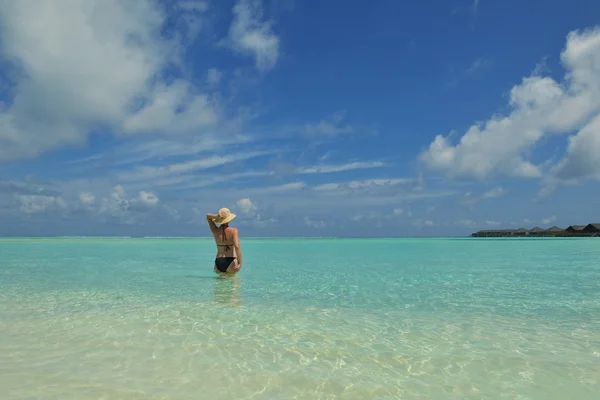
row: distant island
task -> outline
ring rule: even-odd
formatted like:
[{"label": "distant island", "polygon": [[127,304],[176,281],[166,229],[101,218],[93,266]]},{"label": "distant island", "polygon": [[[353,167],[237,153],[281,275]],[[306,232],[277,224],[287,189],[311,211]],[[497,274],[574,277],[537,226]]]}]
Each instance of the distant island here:
[{"label": "distant island", "polygon": [[600,237],[600,223],[590,223],[586,225],[572,225],[565,229],[555,226],[545,229],[537,227],[529,229],[522,228],[516,229],[506,229],[482,230],[472,233],[470,237]]}]

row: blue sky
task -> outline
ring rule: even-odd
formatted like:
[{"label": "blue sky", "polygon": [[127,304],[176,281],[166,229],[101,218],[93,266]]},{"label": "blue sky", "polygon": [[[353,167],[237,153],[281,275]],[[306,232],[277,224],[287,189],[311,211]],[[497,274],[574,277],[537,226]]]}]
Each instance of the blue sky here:
[{"label": "blue sky", "polygon": [[598,222],[600,166],[600,25],[596,25],[600,4],[590,0],[536,3],[480,0],[402,2],[316,1],[312,0],[142,1],[92,0],[68,2],[48,1],[0,2],[0,235],[90,235],[207,236],[204,215],[226,206],[238,214],[237,225],[245,236],[465,236],[478,229],[563,226]]}]

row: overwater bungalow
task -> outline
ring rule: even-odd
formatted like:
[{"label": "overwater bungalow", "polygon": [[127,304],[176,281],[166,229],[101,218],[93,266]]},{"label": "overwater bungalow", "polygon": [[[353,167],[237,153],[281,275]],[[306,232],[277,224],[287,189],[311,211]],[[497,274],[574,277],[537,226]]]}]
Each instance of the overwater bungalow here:
[{"label": "overwater bungalow", "polygon": [[514,233],[516,235],[521,236],[525,236],[529,233],[528,232],[525,228],[518,228]]},{"label": "overwater bungalow", "polygon": [[584,228],[587,227],[584,225],[572,225],[565,229],[567,230],[564,231],[571,233],[582,233]]},{"label": "overwater bungalow", "polygon": [[514,229],[505,229],[483,230],[478,231],[471,234],[472,237],[557,237],[555,236],[564,237],[576,237],[585,236],[600,237],[600,223],[590,223],[586,225],[572,225],[565,229],[555,226],[545,229],[536,226],[536,227],[529,229],[524,228]]},{"label": "overwater bungalow", "polygon": [[544,230],[536,226],[528,231],[528,234],[531,236],[537,236],[542,234],[543,232],[544,234]]},{"label": "overwater bungalow", "polygon": [[586,233],[600,233],[600,223],[590,223],[583,228],[583,232]]}]

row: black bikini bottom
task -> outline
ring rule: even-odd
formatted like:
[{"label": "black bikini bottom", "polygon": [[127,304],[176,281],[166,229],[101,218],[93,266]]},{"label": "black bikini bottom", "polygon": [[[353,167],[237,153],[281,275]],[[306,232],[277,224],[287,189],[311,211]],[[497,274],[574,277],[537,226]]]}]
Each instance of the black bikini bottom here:
[{"label": "black bikini bottom", "polygon": [[235,257],[219,257],[215,259],[215,265],[217,269],[221,272],[225,273],[227,270],[229,266],[235,259]]}]

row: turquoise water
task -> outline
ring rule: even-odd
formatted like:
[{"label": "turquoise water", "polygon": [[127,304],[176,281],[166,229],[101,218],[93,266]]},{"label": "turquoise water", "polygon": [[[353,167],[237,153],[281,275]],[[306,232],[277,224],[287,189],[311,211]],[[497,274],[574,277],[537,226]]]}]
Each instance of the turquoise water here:
[{"label": "turquoise water", "polygon": [[212,272],[215,244],[207,239],[0,239],[0,392],[3,399],[446,399],[599,399],[600,393],[600,239],[243,239],[244,266],[237,278],[217,279]]}]

